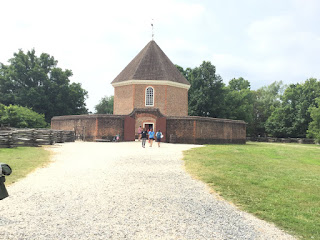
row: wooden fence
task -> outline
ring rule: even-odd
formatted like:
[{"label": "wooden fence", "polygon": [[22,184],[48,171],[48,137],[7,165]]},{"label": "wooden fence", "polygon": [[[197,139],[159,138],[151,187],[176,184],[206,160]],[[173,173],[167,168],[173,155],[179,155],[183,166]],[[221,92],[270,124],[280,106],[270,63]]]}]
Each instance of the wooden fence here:
[{"label": "wooden fence", "polygon": [[50,130],[52,129],[16,129],[12,128],[10,129],[6,129],[0,130],[0,148],[8,148],[20,146],[30,146],[34,147],[42,145],[53,145],[54,143],[75,142],[75,136],[74,131]]},{"label": "wooden fence", "polygon": [[270,142],[287,143],[292,143],[309,144],[315,144],[315,140],[314,139],[302,138],[281,138],[263,137],[247,137],[247,141],[262,142]]}]

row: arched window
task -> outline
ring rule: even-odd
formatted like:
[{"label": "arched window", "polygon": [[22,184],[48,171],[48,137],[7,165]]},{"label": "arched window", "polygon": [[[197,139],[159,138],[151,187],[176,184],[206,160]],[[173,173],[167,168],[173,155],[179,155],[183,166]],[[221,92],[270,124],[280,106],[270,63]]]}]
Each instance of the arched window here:
[{"label": "arched window", "polygon": [[145,104],[147,106],[154,106],[154,89],[151,87],[147,87],[146,89]]}]

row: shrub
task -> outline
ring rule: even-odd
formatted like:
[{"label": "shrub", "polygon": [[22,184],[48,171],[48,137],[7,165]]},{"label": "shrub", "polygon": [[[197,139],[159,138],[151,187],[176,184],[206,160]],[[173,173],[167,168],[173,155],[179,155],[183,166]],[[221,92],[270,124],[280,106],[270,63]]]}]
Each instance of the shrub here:
[{"label": "shrub", "polygon": [[22,107],[17,105],[12,105],[6,106],[2,104],[0,104],[0,124],[7,124],[11,126],[11,127],[22,128],[43,128],[48,126],[48,125],[45,121],[44,114],[39,114],[35,112],[31,109],[26,107]]}]

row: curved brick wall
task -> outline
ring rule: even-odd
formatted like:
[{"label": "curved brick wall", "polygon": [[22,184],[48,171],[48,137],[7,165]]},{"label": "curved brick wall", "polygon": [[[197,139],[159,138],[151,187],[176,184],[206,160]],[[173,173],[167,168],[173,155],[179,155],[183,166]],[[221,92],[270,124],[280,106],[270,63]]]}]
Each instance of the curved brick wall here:
[{"label": "curved brick wall", "polygon": [[[227,143],[244,144],[246,143],[246,123],[243,121],[213,118],[187,116],[189,117],[166,117],[162,115],[158,109],[149,110],[135,109],[131,115],[109,115],[105,114],[87,115],[83,115],[61,116],[52,118],[51,125],[51,129],[64,130],[75,130],[78,135],[83,134],[86,141],[93,141],[96,139],[109,139],[118,134],[120,134],[120,140],[123,140],[126,131],[134,131],[128,135],[134,136],[134,132],[145,116],[154,116],[154,119],[166,119],[161,123],[166,125],[165,128],[162,124],[161,131],[166,134],[165,138],[168,143],[170,140],[170,135],[172,135],[175,142],[180,143],[205,144],[223,144]],[[132,119],[133,125],[125,129],[125,119],[129,119]]]}]

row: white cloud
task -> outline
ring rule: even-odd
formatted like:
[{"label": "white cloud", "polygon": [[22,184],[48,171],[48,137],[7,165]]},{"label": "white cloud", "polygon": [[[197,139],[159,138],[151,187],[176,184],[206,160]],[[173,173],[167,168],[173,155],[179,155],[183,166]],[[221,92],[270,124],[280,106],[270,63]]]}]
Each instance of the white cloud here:
[{"label": "white cloud", "polygon": [[74,75],[71,79],[76,82],[80,82],[89,92],[88,106],[92,111],[94,107],[103,96],[113,94],[113,89],[110,83],[151,38],[151,19],[154,19],[156,38],[165,33],[167,28],[173,23],[192,24],[194,19],[202,15],[204,8],[201,4],[167,0],[158,2],[144,0],[140,1],[104,1],[100,0],[86,1],[65,1],[59,0],[52,2],[37,0],[24,1],[20,0],[13,0],[2,3],[2,11],[0,18],[2,29],[6,37],[2,39],[0,49],[1,54],[0,62],[5,63],[20,48],[26,51],[35,48],[37,53],[47,52],[56,58],[59,62],[59,67],[72,70]]},{"label": "white cloud", "polygon": [[177,0],[151,1],[144,0],[136,1],[123,0],[115,1],[91,0],[93,1],[57,0],[53,2],[37,0],[12,0],[3,2],[0,18],[2,35],[0,47],[0,62],[5,63],[20,48],[26,51],[35,48],[37,53],[47,52],[59,60],[59,67],[72,70],[74,74],[71,81],[80,82],[89,93],[88,105],[91,111],[103,96],[113,94],[113,87],[109,84],[133,58],[151,39],[151,19],[154,19],[155,40],[173,62],[184,67],[192,67],[199,66],[203,60],[211,60],[217,68],[217,72],[227,81],[234,77],[245,77],[255,86],[262,86],[277,80],[297,82],[310,76],[319,77],[318,67],[320,51],[319,47],[320,31],[318,24],[320,20],[318,16],[320,1],[314,0],[295,0],[282,12],[274,10],[275,1],[263,1],[269,12],[261,12],[257,15],[246,6],[252,5],[252,1],[245,1],[241,4],[231,1],[225,4],[215,0],[199,1],[195,0],[185,1]]},{"label": "white cloud", "polygon": [[213,55],[213,59],[221,66],[222,75],[228,76],[228,80],[232,77],[241,77],[239,76],[230,76],[229,72],[243,74],[248,77],[253,86],[258,87],[265,85],[265,82],[270,82],[281,80],[287,83],[300,82],[310,77],[319,77],[319,72],[315,71],[319,63],[318,57],[320,54],[319,36],[316,32],[306,31],[302,28],[297,28],[297,19],[290,15],[285,15],[281,16],[270,16],[263,20],[255,21],[251,23],[247,30],[249,38],[247,48],[247,53],[245,56],[241,55],[221,53]]}]

